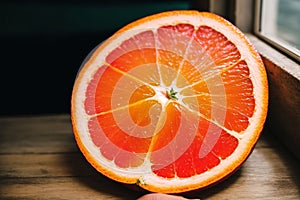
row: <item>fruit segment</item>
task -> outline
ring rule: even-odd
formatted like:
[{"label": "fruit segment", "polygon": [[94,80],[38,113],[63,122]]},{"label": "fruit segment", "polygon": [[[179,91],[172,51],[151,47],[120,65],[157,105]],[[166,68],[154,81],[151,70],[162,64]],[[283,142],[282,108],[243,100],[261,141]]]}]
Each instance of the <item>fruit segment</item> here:
[{"label": "fruit segment", "polygon": [[99,149],[99,153],[105,158],[110,161],[114,161],[115,164],[121,168],[136,167],[142,164],[146,155],[145,153],[149,147],[151,140],[149,139],[132,137],[123,132],[122,130],[115,126],[115,123],[111,114],[106,114],[91,118],[88,123],[89,130],[92,141]]},{"label": "fruit segment", "polygon": [[[217,68],[221,68],[232,65],[233,64],[240,60],[241,56],[238,50],[234,44],[230,41],[221,33],[208,26],[200,26],[196,31],[195,37],[194,38],[197,43],[209,54],[211,58],[214,62],[214,64]],[[209,69],[208,71],[215,70],[213,69]]]},{"label": "fruit segment", "polygon": [[[155,49],[156,41],[155,43],[155,38],[154,34],[152,30],[147,30],[149,31],[140,31],[142,32],[135,34],[133,31],[131,35],[135,35],[134,36],[126,40],[120,44],[120,46],[115,49],[106,57],[106,61],[107,63],[111,63],[116,60],[123,55],[128,53],[128,52],[145,49]],[[145,55],[141,57],[139,58],[141,59],[147,59],[149,55],[141,51],[139,52]],[[142,63],[147,63],[146,60]]]},{"label": "fruit segment", "polygon": [[[238,140],[219,127],[202,118],[198,118],[198,124],[189,123],[193,125],[177,132],[177,134],[174,140],[170,141],[164,151],[153,152],[151,157],[152,169],[155,174],[167,178],[173,178],[177,177],[182,178],[194,176],[202,173],[218,165],[223,160],[230,156],[236,148],[238,144]],[[185,116],[190,115],[189,120],[190,121],[192,113],[186,111]],[[180,134],[185,135],[180,138]],[[186,146],[186,149],[181,148]],[[198,129],[192,129],[196,127]]]}]

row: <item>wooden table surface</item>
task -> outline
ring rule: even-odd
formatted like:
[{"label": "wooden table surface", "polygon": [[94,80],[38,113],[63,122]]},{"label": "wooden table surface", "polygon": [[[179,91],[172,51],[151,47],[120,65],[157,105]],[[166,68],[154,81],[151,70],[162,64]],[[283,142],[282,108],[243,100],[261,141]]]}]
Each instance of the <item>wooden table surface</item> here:
[{"label": "wooden table surface", "polygon": [[[94,170],[86,161],[77,147],[73,135],[70,120],[70,115],[34,116],[8,117],[0,117],[0,199],[92,199],[109,199],[113,200],[122,199],[135,199],[142,195],[142,193],[131,190],[118,183],[110,180]],[[300,163],[276,141],[270,132],[264,130],[263,134],[250,157],[237,172],[227,179],[217,185],[206,190],[194,193],[189,197],[212,200],[237,199],[282,199],[286,200],[295,199],[300,200]]]}]

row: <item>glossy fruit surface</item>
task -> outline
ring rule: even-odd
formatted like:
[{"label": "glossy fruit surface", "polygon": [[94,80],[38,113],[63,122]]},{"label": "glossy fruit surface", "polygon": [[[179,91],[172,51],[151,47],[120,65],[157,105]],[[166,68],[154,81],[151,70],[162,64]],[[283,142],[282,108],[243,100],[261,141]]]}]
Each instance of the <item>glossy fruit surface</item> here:
[{"label": "glossy fruit surface", "polygon": [[243,33],[223,18],[211,13],[192,11],[171,11],[143,18],[124,27],[98,47],[84,65],[78,76],[73,88],[71,113],[74,132],[77,143],[86,158],[98,171],[112,179],[123,183],[136,184],[152,192],[177,193],[203,188],[217,182],[230,174],[244,162],[251,152],[260,135],[267,114],[268,94],[268,86],[265,70],[260,57]]}]

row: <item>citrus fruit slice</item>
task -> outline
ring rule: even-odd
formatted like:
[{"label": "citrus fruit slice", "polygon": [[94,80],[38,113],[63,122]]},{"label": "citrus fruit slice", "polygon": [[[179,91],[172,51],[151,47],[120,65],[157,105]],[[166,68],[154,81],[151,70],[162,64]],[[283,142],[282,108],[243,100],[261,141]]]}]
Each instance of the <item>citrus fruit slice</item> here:
[{"label": "citrus fruit slice", "polygon": [[248,157],[258,139],[266,117],[268,97],[266,73],[260,57],[248,40],[237,28],[223,18],[211,13],[192,11],[169,11],[138,20],[122,28],[98,47],[86,61],[75,82],[72,97],[71,117],[75,136],[78,146],[88,161],[100,172],[112,179],[123,183],[136,184],[149,191],[167,193],[179,193],[207,187],[223,179],[236,170]]}]

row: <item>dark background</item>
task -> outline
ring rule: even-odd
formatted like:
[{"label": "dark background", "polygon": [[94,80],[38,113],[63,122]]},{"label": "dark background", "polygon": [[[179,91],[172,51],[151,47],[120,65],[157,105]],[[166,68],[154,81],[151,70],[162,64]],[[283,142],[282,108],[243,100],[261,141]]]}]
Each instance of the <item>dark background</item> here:
[{"label": "dark background", "polygon": [[[117,1],[101,0],[73,1],[69,0],[61,1],[56,0],[52,1],[47,0],[41,1],[30,1],[26,0],[22,1],[11,0],[0,2],[0,18],[1,74],[0,82],[1,88],[1,102],[0,115],[14,115],[68,113],[70,112],[70,102],[73,83],[81,63],[90,51],[102,41],[106,39],[117,30],[128,23],[142,17],[152,14],[168,10],[185,9],[194,9],[196,5],[192,5],[190,1],[153,0],[135,1]],[[205,11],[205,2],[203,5]]]}]

